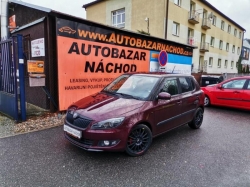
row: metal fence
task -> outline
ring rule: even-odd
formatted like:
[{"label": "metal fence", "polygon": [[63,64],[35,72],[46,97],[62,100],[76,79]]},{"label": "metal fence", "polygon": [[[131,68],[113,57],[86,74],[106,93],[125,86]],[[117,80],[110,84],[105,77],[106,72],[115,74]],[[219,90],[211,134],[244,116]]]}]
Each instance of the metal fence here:
[{"label": "metal fence", "polygon": [[0,112],[1,112],[9,116],[10,116],[16,120],[18,120],[18,95],[17,91],[16,62],[16,54],[15,52],[17,48],[16,49],[17,38],[9,38],[11,39],[7,39],[0,42]]}]

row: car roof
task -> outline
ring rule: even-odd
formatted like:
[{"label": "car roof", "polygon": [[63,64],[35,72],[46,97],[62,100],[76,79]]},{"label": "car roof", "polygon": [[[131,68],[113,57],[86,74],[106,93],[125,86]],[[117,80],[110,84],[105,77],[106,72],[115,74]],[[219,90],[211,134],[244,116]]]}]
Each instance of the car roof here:
[{"label": "car roof", "polygon": [[173,73],[157,72],[129,72],[131,73],[127,73],[125,74],[134,75],[144,75],[156,77],[178,77],[189,76],[189,77],[193,75],[185,74],[177,74]]},{"label": "car roof", "polygon": [[250,76],[238,76],[240,77],[235,77],[228,79],[227,80],[227,81],[230,80],[245,79],[250,79]]}]

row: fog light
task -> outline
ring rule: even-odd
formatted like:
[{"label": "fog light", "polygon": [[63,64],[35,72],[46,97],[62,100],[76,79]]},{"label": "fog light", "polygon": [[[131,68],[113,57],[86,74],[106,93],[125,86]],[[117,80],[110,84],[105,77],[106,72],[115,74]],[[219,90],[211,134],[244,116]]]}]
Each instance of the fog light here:
[{"label": "fog light", "polygon": [[109,146],[113,146],[119,143],[120,140],[102,140],[104,141],[99,141],[98,144],[98,146],[104,147]]},{"label": "fog light", "polygon": [[108,140],[104,140],[103,142],[105,146],[108,146],[109,145],[109,141]]}]

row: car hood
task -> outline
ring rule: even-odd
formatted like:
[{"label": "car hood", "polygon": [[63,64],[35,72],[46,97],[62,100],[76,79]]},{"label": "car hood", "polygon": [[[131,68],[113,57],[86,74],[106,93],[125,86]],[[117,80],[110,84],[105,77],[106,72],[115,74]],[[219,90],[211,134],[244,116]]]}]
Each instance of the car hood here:
[{"label": "car hood", "polygon": [[73,105],[77,107],[76,112],[83,116],[90,118],[94,120],[99,121],[111,118],[118,117],[122,117],[127,115],[125,114],[134,110],[139,110],[139,108],[146,102],[144,101],[132,99],[122,98],[116,95],[111,95],[104,93],[97,93],[84,98],[80,100],[73,104]]},{"label": "car hood", "polygon": [[212,85],[208,85],[204,87],[201,87],[201,88],[203,91],[212,90],[215,88],[217,88],[215,87],[219,84],[210,84]]},{"label": "car hood", "polygon": [[214,87],[218,85],[219,84],[212,84],[210,85],[205,86],[207,87]]}]

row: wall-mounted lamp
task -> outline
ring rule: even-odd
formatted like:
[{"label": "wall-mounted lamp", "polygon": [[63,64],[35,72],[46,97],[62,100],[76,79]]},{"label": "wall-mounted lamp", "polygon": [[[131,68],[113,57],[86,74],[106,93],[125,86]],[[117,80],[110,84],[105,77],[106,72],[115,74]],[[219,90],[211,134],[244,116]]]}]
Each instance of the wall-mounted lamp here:
[{"label": "wall-mounted lamp", "polygon": [[150,18],[146,17],[145,20],[147,23],[147,31],[149,34],[149,19]]}]

